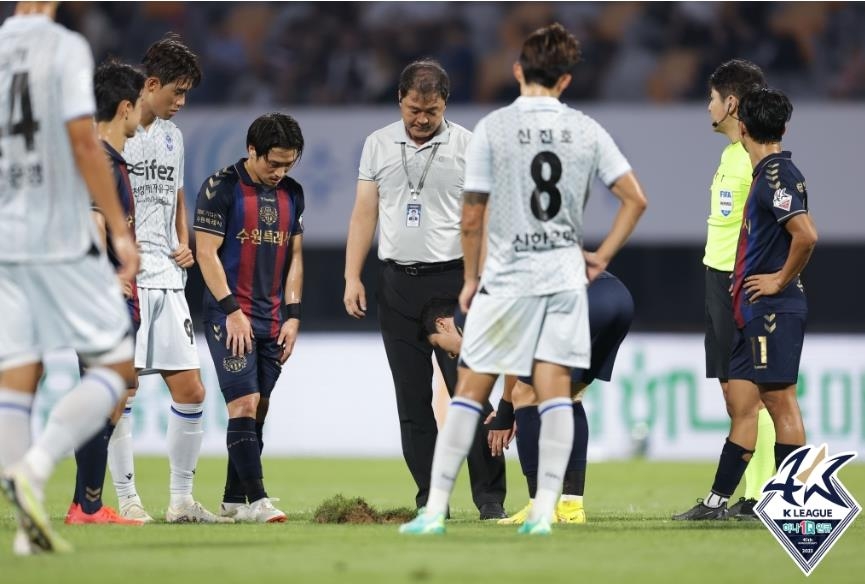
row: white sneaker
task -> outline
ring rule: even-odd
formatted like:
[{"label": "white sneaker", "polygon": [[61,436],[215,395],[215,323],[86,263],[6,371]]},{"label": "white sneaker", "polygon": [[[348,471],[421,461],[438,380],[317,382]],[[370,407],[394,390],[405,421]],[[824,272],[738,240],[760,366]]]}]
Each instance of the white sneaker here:
[{"label": "white sneaker", "polygon": [[27,534],[20,526],[16,531],[13,541],[13,554],[17,556],[25,556],[34,555],[42,552],[42,550],[31,543]]},{"label": "white sneaker", "polygon": [[119,515],[124,518],[141,522],[142,523],[151,523],[154,521],[153,517],[148,514],[141,504],[140,498],[136,497],[132,497],[119,504]]},{"label": "white sneaker", "polygon": [[281,523],[287,521],[287,515],[282,511],[273,506],[272,501],[277,500],[265,497],[243,507],[238,509],[234,519],[241,522],[266,523]]},{"label": "white sneaker", "polygon": [[181,507],[175,507],[169,506],[166,512],[165,519],[167,523],[234,523],[234,519],[229,517],[222,517],[214,514],[207,510],[198,501],[194,501],[188,505]]},{"label": "white sneaker", "polygon": [[[23,533],[30,546],[30,552],[39,551],[62,553],[71,551],[71,545],[53,531],[51,527],[49,517],[42,503],[42,494],[32,486],[26,474],[21,467],[13,467],[0,476],[0,491],[9,501],[15,509],[18,521],[18,532]],[[17,532],[13,546],[13,552],[25,551],[23,544],[19,544]],[[30,555],[24,553],[20,555]]]},{"label": "white sneaker", "polygon": [[220,510],[219,515],[222,517],[227,517],[234,518],[240,513],[241,513],[249,506],[245,503],[222,502],[220,505]]}]

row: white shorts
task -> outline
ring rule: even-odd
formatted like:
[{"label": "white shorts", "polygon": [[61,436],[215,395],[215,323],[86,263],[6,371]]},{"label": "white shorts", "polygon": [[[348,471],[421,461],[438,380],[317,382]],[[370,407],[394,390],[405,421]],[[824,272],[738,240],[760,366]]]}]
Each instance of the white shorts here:
[{"label": "white shorts", "polygon": [[[84,357],[106,365],[123,362],[132,358],[132,342],[123,340],[132,333],[129,313],[114,270],[105,256],[87,255],[74,260],[45,263],[0,263],[0,313],[3,321],[0,327],[0,370],[41,361],[44,352],[71,347]],[[103,354],[107,359],[98,359]]]},{"label": "white shorts", "polygon": [[200,368],[199,357],[191,317],[184,290],[177,290],[138,288],[141,324],[136,338],[135,355],[135,367],[142,370],[141,374],[154,373],[158,371],[180,371]]},{"label": "white shorts", "polygon": [[527,376],[532,373],[533,361],[539,360],[576,368],[589,368],[590,362],[591,342],[589,328],[586,292],[569,290],[546,296],[516,297],[498,297],[480,293],[475,296],[467,316],[460,355],[461,360],[475,372]]}]

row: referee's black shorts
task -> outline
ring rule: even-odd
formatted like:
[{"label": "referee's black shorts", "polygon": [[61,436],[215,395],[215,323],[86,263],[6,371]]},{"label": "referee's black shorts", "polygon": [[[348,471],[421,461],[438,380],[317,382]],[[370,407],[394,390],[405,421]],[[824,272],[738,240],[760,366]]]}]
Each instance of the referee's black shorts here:
[{"label": "referee's black shorts", "polygon": [[729,378],[730,360],[736,328],[733,314],[730,287],[732,282],[731,273],[706,267],[705,286],[705,342],[706,378],[717,378],[725,383]]}]

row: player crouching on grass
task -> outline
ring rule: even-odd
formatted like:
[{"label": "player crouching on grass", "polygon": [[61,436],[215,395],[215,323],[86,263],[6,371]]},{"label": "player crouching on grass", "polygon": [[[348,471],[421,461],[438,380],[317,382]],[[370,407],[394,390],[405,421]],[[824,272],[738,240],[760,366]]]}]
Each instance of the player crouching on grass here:
[{"label": "player crouching on grass", "polygon": [[[574,368],[571,375],[571,387],[575,430],[572,450],[564,478],[562,494],[556,506],[555,521],[562,523],[582,524],[587,522],[583,502],[587,461],[588,436],[588,422],[582,399],[586,389],[596,379],[610,381],[618,349],[627,333],[633,320],[634,306],[630,292],[620,279],[605,271],[587,287],[589,323],[592,346],[591,366],[587,369]],[[526,480],[529,493],[529,503],[512,516],[497,522],[502,525],[522,525],[528,518],[537,489],[540,421],[537,398],[530,379],[505,376],[503,395],[497,411],[486,420],[488,430],[488,443],[494,455],[501,455],[516,436],[519,461]],[[423,319],[430,343],[455,355],[459,353],[461,344],[462,314],[455,306],[455,302],[438,301],[430,304]]]}]

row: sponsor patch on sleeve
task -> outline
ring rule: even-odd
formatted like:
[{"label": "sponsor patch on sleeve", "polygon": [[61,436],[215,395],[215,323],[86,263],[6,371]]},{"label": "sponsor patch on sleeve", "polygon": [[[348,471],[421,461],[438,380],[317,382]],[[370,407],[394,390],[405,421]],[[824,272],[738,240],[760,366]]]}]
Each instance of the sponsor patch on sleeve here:
[{"label": "sponsor patch on sleeve", "polygon": [[786,188],[780,188],[775,191],[773,198],[773,207],[781,209],[785,211],[790,211],[791,206],[792,196],[786,192]]}]

